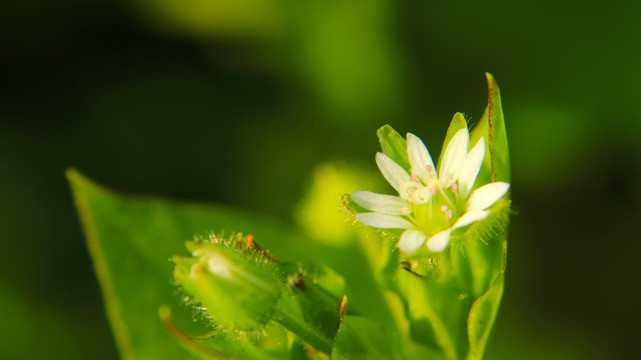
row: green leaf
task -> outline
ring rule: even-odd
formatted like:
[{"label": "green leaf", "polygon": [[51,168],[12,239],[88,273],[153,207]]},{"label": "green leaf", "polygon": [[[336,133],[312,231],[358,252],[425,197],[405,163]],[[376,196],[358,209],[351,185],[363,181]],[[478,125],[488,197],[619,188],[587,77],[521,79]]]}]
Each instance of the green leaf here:
[{"label": "green leaf", "polygon": [[174,266],[169,259],[175,255],[187,254],[183,243],[197,234],[231,229],[253,234],[257,240],[271,249],[278,255],[292,254],[297,237],[281,228],[276,223],[257,219],[242,213],[213,206],[181,203],[157,198],[123,196],[103,188],[72,169],[67,172],[95,268],[102,290],[107,311],[122,358],[127,359],[154,359],[165,358],[188,359],[194,357],[177,343],[163,326],[158,316],[159,306],[169,303],[178,327],[191,334],[202,334],[210,330],[200,323],[193,323],[191,311],[181,303],[176,287],[170,283]]},{"label": "green leaf", "polygon": [[[470,312],[468,320],[468,334],[470,345],[470,352],[469,357],[472,359],[481,359],[483,355],[490,333],[492,327],[495,321],[502,298],[504,287],[505,254],[503,257],[503,269],[487,292],[475,301]],[[504,249],[506,243],[504,240]]]},{"label": "green leaf", "polygon": [[440,263],[435,271],[444,273],[440,274],[432,273],[423,278],[404,271],[399,274],[400,287],[404,294],[403,298],[409,299],[406,305],[410,328],[410,336],[417,342],[435,351],[440,355],[436,358],[447,359],[458,359],[464,357],[468,351],[468,347],[466,321],[471,303],[471,299],[461,295],[466,293],[461,289],[453,278],[459,274],[448,274],[447,272],[457,268],[449,262]]},{"label": "green leaf", "polygon": [[359,316],[345,316],[343,321],[334,341],[334,347],[332,351],[332,359],[356,360],[361,359],[398,359],[403,358],[400,352],[394,350],[396,342],[385,336],[386,332],[382,330],[380,324]]},{"label": "green leaf", "polygon": [[399,165],[407,171],[409,171],[411,167],[407,151],[406,140],[389,125],[385,125],[377,131],[377,134],[383,153],[387,155]]}]

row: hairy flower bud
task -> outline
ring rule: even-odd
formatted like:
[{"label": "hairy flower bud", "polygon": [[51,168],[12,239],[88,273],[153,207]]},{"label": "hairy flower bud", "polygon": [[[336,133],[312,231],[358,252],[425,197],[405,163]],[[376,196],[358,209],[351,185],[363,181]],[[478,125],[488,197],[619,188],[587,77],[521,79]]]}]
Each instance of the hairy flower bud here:
[{"label": "hairy flower bud", "polygon": [[214,236],[210,237],[211,241],[201,242],[188,242],[187,247],[192,253],[191,257],[174,256],[175,263],[174,278],[181,287],[199,303],[199,307],[218,325],[225,328],[244,331],[262,328],[270,320],[274,306],[281,294],[281,284],[276,271],[269,259],[252,248],[246,237],[240,235],[228,240],[222,240]]}]

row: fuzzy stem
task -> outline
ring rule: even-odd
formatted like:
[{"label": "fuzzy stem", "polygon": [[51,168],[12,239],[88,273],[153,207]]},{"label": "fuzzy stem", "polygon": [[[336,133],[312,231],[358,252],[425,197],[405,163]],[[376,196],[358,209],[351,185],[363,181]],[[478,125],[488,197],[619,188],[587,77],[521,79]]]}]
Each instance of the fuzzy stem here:
[{"label": "fuzzy stem", "polygon": [[272,320],[278,323],[299,337],[303,341],[320,351],[328,355],[331,353],[332,347],[332,341],[313,329],[303,322],[297,320],[277,308],[273,314]]}]

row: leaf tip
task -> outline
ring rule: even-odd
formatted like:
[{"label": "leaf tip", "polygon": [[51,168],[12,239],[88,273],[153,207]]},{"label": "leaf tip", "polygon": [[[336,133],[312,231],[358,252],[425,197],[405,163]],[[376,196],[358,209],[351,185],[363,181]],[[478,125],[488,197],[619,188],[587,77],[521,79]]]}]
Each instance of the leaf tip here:
[{"label": "leaf tip", "polygon": [[75,193],[77,189],[83,185],[90,184],[94,184],[88,177],[83,174],[75,168],[71,167],[65,170],[65,177],[66,177]]},{"label": "leaf tip", "polygon": [[500,93],[498,85],[494,77],[491,73],[487,72],[485,73],[488,86],[489,98],[489,103],[491,104],[495,98],[499,100]]},{"label": "leaf tip", "polygon": [[76,182],[85,177],[75,168],[71,167],[66,169],[64,173],[69,182],[72,183]]}]

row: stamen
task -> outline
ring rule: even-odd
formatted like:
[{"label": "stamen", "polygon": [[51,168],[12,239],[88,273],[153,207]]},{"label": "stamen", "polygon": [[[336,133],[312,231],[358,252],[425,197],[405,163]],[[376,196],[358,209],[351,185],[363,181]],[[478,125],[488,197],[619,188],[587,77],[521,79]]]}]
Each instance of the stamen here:
[{"label": "stamen", "polygon": [[450,188],[452,192],[457,192],[458,188],[458,187],[457,183],[453,183]]},{"label": "stamen", "polygon": [[411,212],[410,208],[406,207],[403,207],[401,210],[401,214],[407,216],[408,216],[412,213]]},{"label": "stamen", "polygon": [[440,211],[444,213],[447,219],[450,220],[453,216],[453,211],[446,205],[441,205],[439,209]]},{"label": "stamen", "polygon": [[426,165],[425,167],[427,172],[431,175],[433,172],[433,167],[430,165]]},{"label": "stamen", "polygon": [[411,180],[414,182],[418,182],[418,175],[414,174],[411,175]]}]

